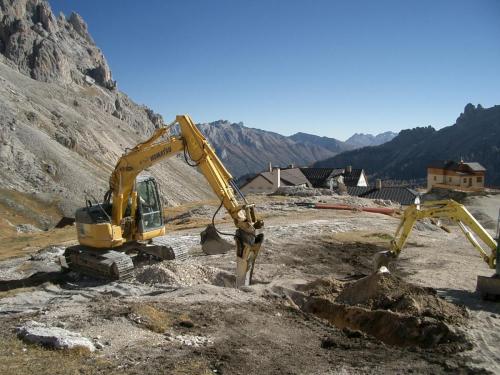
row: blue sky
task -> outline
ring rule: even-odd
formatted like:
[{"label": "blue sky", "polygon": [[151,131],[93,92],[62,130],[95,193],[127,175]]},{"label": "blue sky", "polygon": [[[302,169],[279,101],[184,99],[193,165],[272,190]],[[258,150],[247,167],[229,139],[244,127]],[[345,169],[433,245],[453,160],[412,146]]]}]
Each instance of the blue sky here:
[{"label": "blue sky", "polygon": [[50,0],[53,10],[68,15],[73,11],[79,12],[88,24],[92,36],[107,58],[120,89],[136,101],[149,106],[169,120],[179,113],[189,113],[197,123],[224,119],[288,135],[300,131],[344,139],[356,132],[374,133],[430,125],[438,128],[452,124],[468,101],[488,107],[500,103],[500,1],[422,0],[409,1],[389,0],[372,1],[294,0],[185,0],[172,1],[153,0]]}]

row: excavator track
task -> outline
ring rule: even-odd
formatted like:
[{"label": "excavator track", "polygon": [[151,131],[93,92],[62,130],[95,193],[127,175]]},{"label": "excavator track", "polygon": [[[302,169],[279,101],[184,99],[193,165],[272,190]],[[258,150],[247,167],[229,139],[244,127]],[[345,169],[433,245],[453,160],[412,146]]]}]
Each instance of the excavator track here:
[{"label": "excavator track", "polygon": [[[183,261],[188,258],[189,246],[178,243],[171,247],[171,240],[166,236],[160,236],[152,239],[152,244],[153,246],[162,248],[164,251],[162,255],[162,260],[179,260]],[[141,251],[148,252],[143,249],[142,248]]]},{"label": "excavator track", "polygon": [[124,253],[112,250],[95,250],[87,248],[83,246],[78,245],[67,248],[64,254],[64,258],[69,269],[94,277],[116,280],[125,280],[130,279],[133,275],[134,265],[131,257]]}]

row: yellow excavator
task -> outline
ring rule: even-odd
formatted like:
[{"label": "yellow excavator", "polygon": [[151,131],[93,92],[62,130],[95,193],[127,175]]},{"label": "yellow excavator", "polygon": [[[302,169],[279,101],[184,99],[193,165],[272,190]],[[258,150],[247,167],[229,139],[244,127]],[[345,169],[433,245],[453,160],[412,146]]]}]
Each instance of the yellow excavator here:
[{"label": "yellow excavator", "polygon": [[[500,218],[497,227],[497,241],[492,237],[463,205],[453,200],[441,200],[439,201],[428,201],[421,204],[414,204],[405,209],[402,217],[391,244],[390,250],[376,254],[374,260],[374,266],[377,271],[382,266],[386,266],[393,260],[397,258],[403,249],[416,222],[425,218],[436,219],[449,219],[456,222],[466,237],[477,250],[482,258],[488,265],[491,269],[495,269],[495,274],[491,277],[478,276],[477,283],[477,290],[484,299],[497,299],[500,295],[500,245],[497,243],[500,230]],[[489,249],[484,249],[474,236],[474,232]]]},{"label": "yellow excavator", "polygon": [[[133,258],[139,255],[161,259],[185,258],[186,254],[170,247],[166,239],[163,212],[157,184],[154,177],[139,175],[144,170],[161,161],[183,151],[187,163],[198,168],[204,176],[220,201],[232,218],[237,229],[235,235],[237,261],[236,270],[236,287],[250,284],[255,262],[260,250],[264,237],[262,230],[264,222],[256,217],[253,204],[249,204],[218,157],[213,149],[188,115],[179,115],[174,122],[164,127],[158,128],[148,140],[137,145],[119,159],[109,181],[109,189],[102,202],[92,202],[87,200],[85,207],[77,209],[75,216],[77,234],[79,245],[67,248],[64,254],[64,260],[68,268],[84,273],[110,279],[126,279],[132,276],[134,265]],[[214,226],[209,230],[203,232],[202,245],[211,241],[217,243],[220,239]],[[171,135],[175,129],[179,129],[178,133]],[[239,195],[239,202],[235,194]]]}]

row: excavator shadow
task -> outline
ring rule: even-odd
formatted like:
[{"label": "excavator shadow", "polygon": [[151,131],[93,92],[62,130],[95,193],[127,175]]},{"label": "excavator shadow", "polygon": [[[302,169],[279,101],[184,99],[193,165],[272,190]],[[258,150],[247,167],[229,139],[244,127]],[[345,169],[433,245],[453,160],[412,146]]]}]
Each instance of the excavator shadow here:
[{"label": "excavator shadow", "polygon": [[34,287],[38,286],[47,282],[58,284],[63,283],[71,279],[67,273],[61,272],[38,272],[28,277],[23,279],[7,280],[0,280],[0,291],[8,291],[16,289],[30,287]]},{"label": "excavator shadow", "polygon": [[79,289],[83,287],[95,287],[109,284],[112,280],[88,275],[76,274],[71,272],[61,271],[54,271],[52,272],[37,272],[23,279],[5,280],[0,280],[0,292],[4,292],[22,288],[36,287],[48,283],[59,285],[63,289]]},{"label": "excavator shadow", "polygon": [[480,293],[476,291],[473,292],[471,291],[460,289],[440,288],[437,293],[454,303],[464,305],[469,309],[475,311],[484,311],[489,312],[495,314],[500,314],[500,303],[493,301],[487,301],[482,299]]}]

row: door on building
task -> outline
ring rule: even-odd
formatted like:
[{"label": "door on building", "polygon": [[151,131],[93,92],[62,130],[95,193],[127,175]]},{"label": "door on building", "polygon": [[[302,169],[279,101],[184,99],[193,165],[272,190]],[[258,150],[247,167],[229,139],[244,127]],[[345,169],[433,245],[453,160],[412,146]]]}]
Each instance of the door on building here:
[{"label": "door on building", "polygon": [[469,187],[473,186],[472,185],[472,179],[470,176],[469,181]]}]

